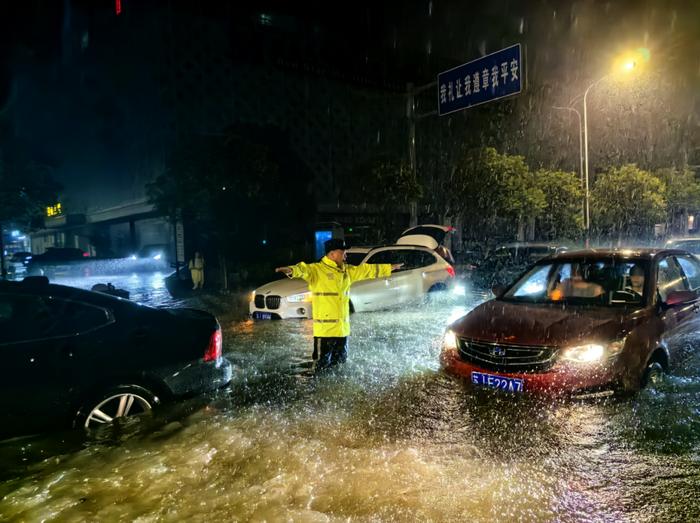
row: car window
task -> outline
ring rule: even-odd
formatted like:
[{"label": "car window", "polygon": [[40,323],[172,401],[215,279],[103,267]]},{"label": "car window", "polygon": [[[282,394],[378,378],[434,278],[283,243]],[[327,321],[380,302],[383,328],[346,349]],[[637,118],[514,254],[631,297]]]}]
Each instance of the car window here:
[{"label": "car window", "polygon": [[700,288],[700,261],[694,258],[683,256],[677,256],[676,258],[681,267],[690,287],[690,289],[694,291]]},{"label": "car window", "polygon": [[698,254],[700,253],[700,240],[690,240],[686,241],[680,241],[673,245],[674,248],[684,249],[691,252],[691,253]]},{"label": "car window", "polygon": [[404,267],[401,268],[401,270],[408,270],[420,268],[424,267],[433,263],[435,263],[435,258],[431,254],[421,251],[408,251],[405,255]]},{"label": "car window", "polygon": [[525,273],[504,295],[502,299],[538,303],[567,303],[587,305],[614,306],[641,305],[645,299],[645,282],[647,278],[649,262],[644,260],[635,261],[619,259],[614,257],[600,258],[561,260],[549,263],[540,263]]},{"label": "car window", "polygon": [[417,251],[415,252],[417,259],[417,267],[426,267],[436,263],[436,257],[432,254],[427,252],[421,251]]},{"label": "car window", "polygon": [[688,290],[685,278],[675,260],[669,257],[660,261],[658,266],[657,285],[657,291],[662,301],[666,301],[669,294],[674,291],[679,291]]},{"label": "car window", "polygon": [[50,297],[27,295],[0,295],[0,343],[12,343],[66,336],[84,333],[107,324],[111,321],[111,316],[105,309],[74,301],[54,299]]},{"label": "car window", "polygon": [[358,252],[354,252],[352,253],[346,253],[346,263],[350,264],[351,265],[359,265],[366,256],[367,253]]},{"label": "car window", "polygon": [[[403,265],[397,272],[410,270],[425,266],[423,254],[429,254],[422,251],[408,249],[390,249],[373,254],[366,263],[389,264],[397,264],[402,263]],[[433,257],[430,263],[435,263]]]},{"label": "car window", "polygon": [[485,259],[482,265],[484,268],[495,269],[513,265],[515,262],[515,256],[517,252],[515,249],[500,248],[495,251]]},{"label": "car window", "polygon": [[513,294],[514,297],[534,296],[543,294],[547,287],[548,276],[552,268],[551,266],[545,265],[534,269],[530,274],[525,285],[521,285]]}]

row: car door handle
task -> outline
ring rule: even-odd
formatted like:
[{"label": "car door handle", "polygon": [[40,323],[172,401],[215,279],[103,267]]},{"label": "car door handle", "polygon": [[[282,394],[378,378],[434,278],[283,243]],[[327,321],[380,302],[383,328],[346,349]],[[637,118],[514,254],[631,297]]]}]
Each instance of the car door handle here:
[{"label": "car door handle", "polygon": [[692,310],[697,313],[700,312],[700,304],[696,303],[694,303],[692,307]]}]

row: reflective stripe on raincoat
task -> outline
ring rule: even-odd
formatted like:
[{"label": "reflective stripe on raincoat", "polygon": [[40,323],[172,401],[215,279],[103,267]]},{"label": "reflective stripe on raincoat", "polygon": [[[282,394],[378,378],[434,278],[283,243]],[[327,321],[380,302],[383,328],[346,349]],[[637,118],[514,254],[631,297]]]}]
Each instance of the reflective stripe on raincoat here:
[{"label": "reflective stripe on raincoat", "polygon": [[347,337],[350,333],[349,302],[350,298],[349,294],[351,283],[358,281],[391,276],[391,264],[363,264],[355,266],[345,264],[342,269],[325,255],[320,262],[308,264],[302,262],[290,267],[292,271],[291,277],[304,279],[308,284],[312,297],[313,332],[315,337]]}]

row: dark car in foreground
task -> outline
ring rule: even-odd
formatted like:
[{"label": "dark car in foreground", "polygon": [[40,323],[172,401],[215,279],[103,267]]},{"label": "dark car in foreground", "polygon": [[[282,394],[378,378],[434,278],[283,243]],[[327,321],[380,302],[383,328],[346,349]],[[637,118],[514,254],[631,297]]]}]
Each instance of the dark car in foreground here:
[{"label": "dark car in foreground", "polygon": [[697,332],[700,327],[700,261],[686,250],[587,250],[560,254],[538,261],[517,281],[508,288],[494,288],[496,298],[482,304],[452,324],[446,333],[441,358],[443,366],[448,372],[467,377],[473,384],[517,392],[535,392],[554,393],[605,390],[634,391],[671,369],[681,354],[680,338]]},{"label": "dark car in foreground", "polygon": [[34,433],[54,427],[97,427],[120,417],[147,412],[161,402],[195,395],[224,386],[232,379],[231,363],[222,356],[221,330],[217,319],[209,313],[193,309],[156,309],[106,294],[51,284],[44,277],[36,277],[17,282],[0,282],[0,353],[2,357],[3,378],[0,382],[0,437]]}]

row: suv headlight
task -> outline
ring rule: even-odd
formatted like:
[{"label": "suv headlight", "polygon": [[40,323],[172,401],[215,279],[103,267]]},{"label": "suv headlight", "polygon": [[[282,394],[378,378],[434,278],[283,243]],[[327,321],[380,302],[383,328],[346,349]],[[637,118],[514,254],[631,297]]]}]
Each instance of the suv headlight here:
[{"label": "suv headlight", "polygon": [[450,350],[457,350],[457,339],[456,335],[452,330],[448,329],[445,333],[443,339],[443,349]]},{"label": "suv headlight", "polygon": [[606,360],[617,355],[624,346],[624,339],[607,344],[588,344],[566,348],[563,352],[561,358],[565,360],[577,363],[594,363]]},{"label": "suv headlight", "polygon": [[293,303],[303,302],[307,302],[311,300],[311,292],[304,292],[306,293],[301,293],[293,295],[287,297],[287,301]]}]

